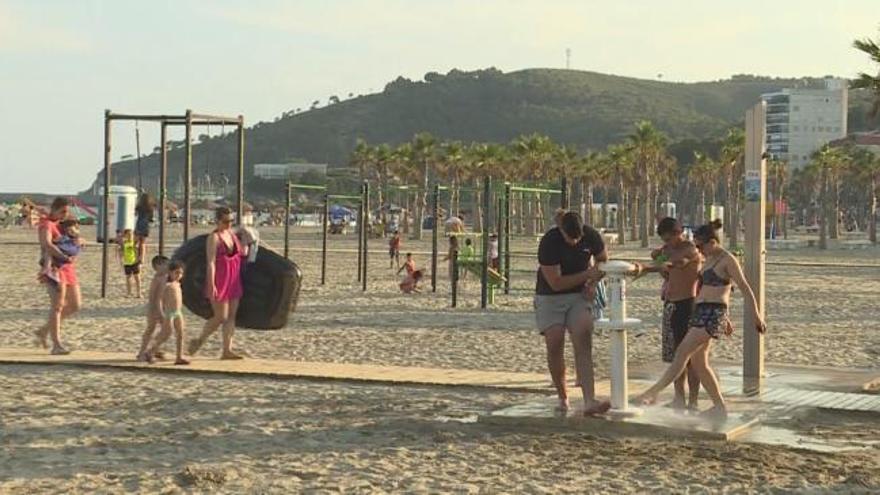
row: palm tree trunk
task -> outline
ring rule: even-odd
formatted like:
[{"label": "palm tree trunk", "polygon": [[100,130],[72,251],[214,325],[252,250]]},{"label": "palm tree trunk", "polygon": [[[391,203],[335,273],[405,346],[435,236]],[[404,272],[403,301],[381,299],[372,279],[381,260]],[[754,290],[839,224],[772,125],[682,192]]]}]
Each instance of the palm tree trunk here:
[{"label": "palm tree trunk", "polygon": [[524,197],[522,192],[514,193],[514,200],[515,210],[513,213],[516,217],[516,230],[517,234],[522,235],[525,230],[525,210]]},{"label": "palm tree trunk", "polygon": [[640,209],[640,200],[638,187],[632,187],[630,194],[631,199],[630,218],[630,238],[634,240],[638,238],[638,220]]},{"label": "palm tree trunk", "polygon": [[869,238],[872,244],[877,244],[877,230],[876,226],[877,220],[877,176],[872,174],[871,183],[869,213],[869,224],[868,228],[869,234]]},{"label": "palm tree trunk", "polygon": [[592,184],[587,184],[585,188],[586,193],[585,208],[586,217],[589,219],[589,225],[593,226],[597,226],[595,216],[593,211],[594,193],[594,188]]},{"label": "palm tree trunk", "polygon": [[584,179],[580,180],[577,180],[573,186],[573,198],[572,204],[574,211],[581,213],[584,218],[592,225],[592,220],[590,217],[591,208],[588,207],[585,211],[581,208],[584,203],[584,194],[586,189]]},{"label": "palm tree trunk", "polygon": [[609,188],[607,185],[603,187],[603,196],[602,201],[600,225],[604,228],[608,228],[608,208],[609,210],[608,202]]},{"label": "palm tree trunk", "polygon": [[830,239],[839,239],[840,197],[840,181],[837,173],[835,172],[831,178],[831,193],[833,194],[832,213],[829,219],[829,223]]},{"label": "palm tree trunk", "polygon": [[626,228],[625,224],[626,214],[626,197],[624,180],[622,176],[619,178],[618,203],[616,220],[618,235],[618,244],[623,245],[626,241]]},{"label": "palm tree trunk", "polygon": [[640,238],[641,247],[646,248],[649,242],[650,228],[653,223],[651,216],[651,180],[649,170],[644,171],[643,181],[642,204],[640,228],[639,236]]},{"label": "palm tree trunk", "polygon": [[820,208],[819,223],[820,230],[819,249],[827,249],[827,229],[828,212],[829,208],[826,202],[827,196],[827,178],[825,169],[823,168],[820,177],[819,208]]},{"label": "palm tree trunk", "polygon": [[[425,191],[418,191],[415,196],[415,222],[413,236],[414,239],[418,240],[422,240],[422,230],[424,218],[425,202]],[[434,219],[436,224],[437,219]]]}]

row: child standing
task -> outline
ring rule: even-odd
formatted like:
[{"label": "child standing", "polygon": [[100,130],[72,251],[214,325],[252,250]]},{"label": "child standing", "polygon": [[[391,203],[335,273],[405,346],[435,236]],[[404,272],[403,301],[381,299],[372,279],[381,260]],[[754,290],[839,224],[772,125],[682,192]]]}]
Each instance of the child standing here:
[{"label": "child standing", "polygon": [[131,229],[124,229],[119,246],[120,255],[126,279],[127,295],[132,297],[132,283],[134,284],[137,295],[136,297],[141,298],[142,296],[140,280],[140,273],[139,252],[136,240]]},{"label": "child standing", "polygon": [[499,246],[498,235],[493,233],[490,236],[488,257],[491,268],[497,271],[500,269]]},{"label": "child standing", "polygon": [[396,263],[398,268],[400,268],[400,262],[399,257],[401,244],[401,240],[400,236],[399,231],[395,230],[389,242],[390,268],[394,268],[394,264]]},{"label": "child standing", "polygon": [[169,263],[165,283],[161,293],[162,315],[162,330],[149,354],[152,355],[167,339],[173,328],[175,336],[175,344],[176,354],[175,365],[187,365],[191,363],[182,357],[182,349],[185,329],[182,308],[182,292],[180,283],[184,273],[184,264],[178,260],[174,260]]},{"label": "child standing", "polygon": [[142,343],[137,355],[137,360],[140,361],[152,362],[152,358],[161,358],[158,348],[151,354],[147,352],[153,339],[156,326],[162,322],[162,313],[161,298],[163,289],[167,281],[169,259],[161,254],[153,257],[151,264],[154,270],[154,275],[151,281],[148,293],[148,300],[146,310],[147,326],[142,338]]}]

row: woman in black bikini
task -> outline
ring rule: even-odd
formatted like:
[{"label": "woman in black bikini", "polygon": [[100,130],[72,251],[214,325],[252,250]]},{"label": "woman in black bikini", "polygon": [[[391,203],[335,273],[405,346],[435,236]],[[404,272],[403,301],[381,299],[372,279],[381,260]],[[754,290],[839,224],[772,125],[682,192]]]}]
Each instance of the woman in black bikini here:
[{"label": "woman in black bikini", "polygon": [[722,334],[729,335],[733,328],[730,323],[728,312],[732,282],[737,284],[747,304],[751,304],[758,317],[755,330],[762,334],[767,330],[751,289],[736,258],[721,246],[717,232],[722,227],[718,220],[700,227],[694,233],[694,243],[705,259],[704,267],[700,274],[699,289],[693,314],[690,321],[688,333],[676,351],[673,361],[660,379],[637,399],[641,404],[654,404],[659,393],[681,374],[689,360],[699,375],[701,383],[713,401],[714,406],[702,414],[726,419],[727,411],[717,378],[708,361],[712,341],[719,338]]}]

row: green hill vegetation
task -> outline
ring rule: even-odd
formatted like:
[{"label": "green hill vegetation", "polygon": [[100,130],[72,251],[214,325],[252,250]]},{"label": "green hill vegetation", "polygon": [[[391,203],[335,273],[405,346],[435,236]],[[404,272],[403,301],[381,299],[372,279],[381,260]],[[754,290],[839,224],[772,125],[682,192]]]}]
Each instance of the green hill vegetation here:
[{"label": "green hill vegetation", "polygon": [[[357,140],[394,145],[410,141],[415,133],[426,132],[441,140],[451,140],[507,143],[519,136],[537,133],[550,137],[554,141],[582,151],[601,149],[628,136],[635,121],[649,120],[669,139],[669,151],[683,164],[693,160],[693,150],[714,149],[729,127],[739,125],[746,109],[759,100],[759,95],[786,87],[821,87],[821,78],[785,79],[742,75],[715,82],[681,83],[637,79],[582,71],[549,69],[531,69],[505,73],[493,68],[468,72],[453,70],[447,74],[427,73],[422,82],[400,78],[388,83],[382,92],[343,100],[331,95],[326,106],[285,112],[273,122],[261,122],[246,130],[246,181],[249,195],[267,195],[274,187],[252,177],[252,164],[305,161],[329,164],[333,167],[348,166]],[[193,176],[235,176],[236,137],[202,135],[194,148]],[[866,116],[872,102],[866,93],[852,90],[850,97],[850,131],[866,130],[870,122]],[[183,142],[169,143],[169,191],[174,191],[183,171]],[[153,190],[158,180],[159,148],[142,158],[142,177],[146,188]],[[114,164],[114,183],[136,185],[137,179],[136,159],[128,159]]]}]

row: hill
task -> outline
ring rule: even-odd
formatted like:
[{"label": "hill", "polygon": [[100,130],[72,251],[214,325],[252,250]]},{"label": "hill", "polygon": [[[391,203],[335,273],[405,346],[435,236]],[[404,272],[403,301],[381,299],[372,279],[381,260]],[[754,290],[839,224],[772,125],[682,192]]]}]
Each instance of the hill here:
[{"label": "hill", "polygon": [[[246,164],[248,189],[257,192],[260,182],[250,177],[253,163],[281,163],[298,159],[344,167],[359,136],[370,142],[395,144],[409,140],[416,132],[427,131],[442,139],[506,142],[521,134],[540,132],[559,142],[575,145],[582,149],[599,149],[626,136],[635,120],[649,119],[674,141],[693,142],[711,140],[721,135],[725,129],[742,121],[745,110],[759,100],[759,95],[786,87],[821,87],[821,78],[786,79],[743,75],[714,82],[680,83],[637,79],[583,71],[548,69],[530,69],[507,73],[492,69],[467,72],[452,70],[448,74],[428,73],[422,82],[399,78],[387,84],[382,93],[360,96],[302,112],[288,111],[273,122],[261,122],[246,130]],[[209,174],[216,178],[221,172],[234,177],[236,138],[230,136],[201,137],[193,152],[193,177]],[[868,94],[850,92],[850,130],[857,131],[867,128]],[[173,143],[169,152],[169,187],[172,191],[182,173],[182,142]],[[114,183],[136,184],[136,159],[115,163]],[[144,183],[151,189],[158,179],[158,152],[142,158]]]}]

